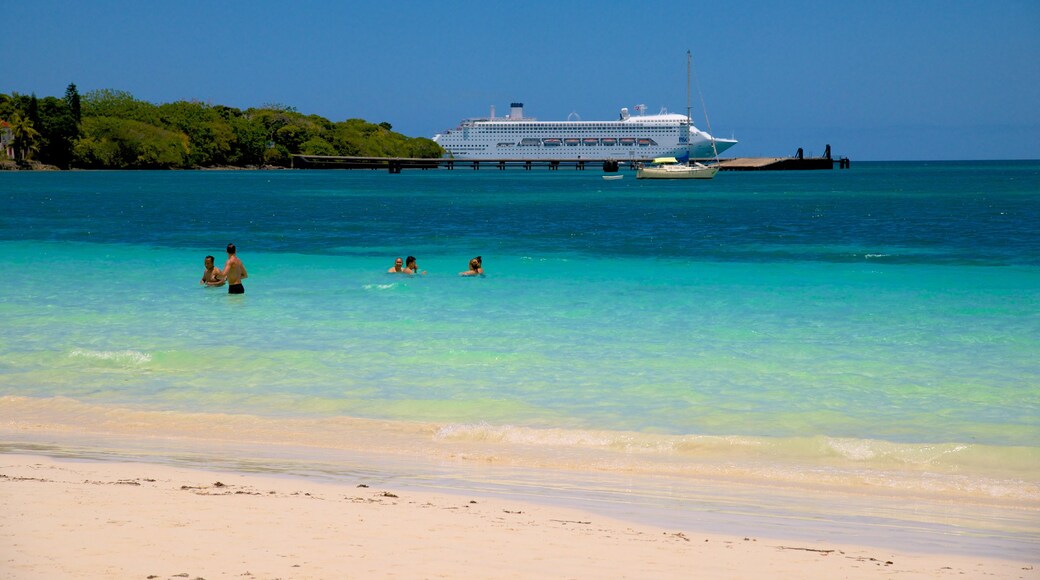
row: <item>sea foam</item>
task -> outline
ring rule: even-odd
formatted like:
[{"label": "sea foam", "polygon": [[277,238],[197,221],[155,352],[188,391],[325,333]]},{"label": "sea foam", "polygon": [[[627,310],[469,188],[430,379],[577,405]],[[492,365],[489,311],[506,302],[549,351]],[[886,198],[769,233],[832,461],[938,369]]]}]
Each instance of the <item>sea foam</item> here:
[{"label": "sea foam", "polygon": [[138,366],[151,362],[153,355],[134,350],[110,351],[100,351],[77,348],[68,353],[70,358],[81,358],[104,361],[109,361],[124,366]]}]

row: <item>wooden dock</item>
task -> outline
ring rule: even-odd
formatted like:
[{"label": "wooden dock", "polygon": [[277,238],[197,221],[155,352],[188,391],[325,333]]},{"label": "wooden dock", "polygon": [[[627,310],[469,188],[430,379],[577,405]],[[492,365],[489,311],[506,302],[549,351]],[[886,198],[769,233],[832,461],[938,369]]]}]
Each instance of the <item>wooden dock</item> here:
[{"label": "wooden dock", "polygon": [[[611,173],[626,169],[634,170],[639,163],[651,163],[652,159],[538,159],[522,160],[512,159],[466,160],[443,158],[362,157],[304,155],[292,155],[292,167],[296,169],[359,169],[384,170],[395,175],[405,169],[464,169],[479,170],[483,168],[503,170],[508,168],[528,170],[543,168],[554,171],[562,167],[582,171],[588,169]],[[848,158],[832,159],[828,145],[826,157],[802,157],[800,153],[796,157],[740,158],[720,159],[720,170],[725,171],[831,170],[835,164],[844,169],[850,167]],[[713,162],[715,159],[694,159],[703,162]]]},{"label": "wooden dock", "polygon": [[720,160],[720,171],[766,171],[789,170],[832,170],[835,164],[844,169],[849,167],[849,162],[847,158],[836,159],[824,158],[737,158]]}]

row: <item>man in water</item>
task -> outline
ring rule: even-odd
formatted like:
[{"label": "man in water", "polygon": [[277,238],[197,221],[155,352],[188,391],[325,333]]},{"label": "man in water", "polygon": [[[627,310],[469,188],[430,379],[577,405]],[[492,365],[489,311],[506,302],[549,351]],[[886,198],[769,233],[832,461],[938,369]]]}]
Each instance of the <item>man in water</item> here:
[{"label": "man in water", "polygon": [[422,272],[419,272],[416,261],[416,258],[413,256],[408,256],[406,260],[406,265],[403,273],[410,274],[420,274],[424,275],[427,273],[424,269]]},{"label": "man in water", "polygon": [[227,251],[228,259],[222,274],[228,283],[228,294],[244,294],[244,288],[241,281],[249,276],[241,260],[236,256],[236,246],[232,243],[227,245]]},{"label": "man in water", "polygon": [[218,287],[224,285],[225,281],[222,272],[214,267],[214,257],[211,255],[207,255],[204,260],[205,270],[199,283],[209,287]]},{"label": "man in water", "polygon": [[395,261],[394,266],[389,269],[387,273],[405,273],[403,266],[403,262],[402,258],[398,257]]}]

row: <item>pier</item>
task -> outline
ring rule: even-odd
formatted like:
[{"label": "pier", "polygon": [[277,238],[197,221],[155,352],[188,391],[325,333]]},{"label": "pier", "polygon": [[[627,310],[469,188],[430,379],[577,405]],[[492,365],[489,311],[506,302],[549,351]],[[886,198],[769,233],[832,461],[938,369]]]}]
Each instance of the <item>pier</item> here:
[{"label": "pier", "polygon": [[729,159],[720,159],[720,170],[725,171],[797,170],[826,170],[833,169],[835,164],[842,169],[848,169],[851,161],[846,157],[841,157],[837,159],[832,158],[831,147],[828,143],[823,157],[805,157],[802,148],[798,149],[794,157],[739,158]]},{"label": "pier", "polygon": [[[396,175],[405,169],[442,169],[446,170],[465,169],[473,170],[490,169],[494,170],[543,168],[554,171],[564,168],[581,171],[588,169],[612,173],[627,168],[633,171],[638,163],[651,163],[653,159],[575,158],[547,159],[501,159],[467,160],[443,158],[362,157],[310,155],[294,154],[292,158],[292,169],[352,169],[384,170]],[[834,160],[831,156],[830,145],[827,145],[824,157],[805,157],[800,148],[794,157],[736,158],[720,159],[720,171],[831,170],[836,165],[843,169],[850,168],[850,161],[845,156]],[[702,162],[713,162],[715,159],[693,159]]]}]

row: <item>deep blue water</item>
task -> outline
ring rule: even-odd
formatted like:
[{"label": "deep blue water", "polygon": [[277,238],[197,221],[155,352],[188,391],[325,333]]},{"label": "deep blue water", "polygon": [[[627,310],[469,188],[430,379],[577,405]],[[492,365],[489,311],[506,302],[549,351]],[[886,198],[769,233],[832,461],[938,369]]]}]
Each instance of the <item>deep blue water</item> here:
[{"label": "deep blue water", "polygon": [[214,246],[214,236],[235,240],[254,251],[314,254],[371,253],[371,247],[421,248],[440,253],[473,248],[489,253],[662,258],[747,262],[808,261],[856,262],[872,252],[887,263],[999,265],[1038,265],[1040,257],[1037,162],[930,162],[926,163],[862,163],[848,171],[727,173],[707,184],[637,182],[630,174],[623,182],[603,182],[595,171],[536,172],[481,170],[414,172],[394,177],[378,172],[94,172],[3,175],[1,239],[139,244],[173,248]]}]

